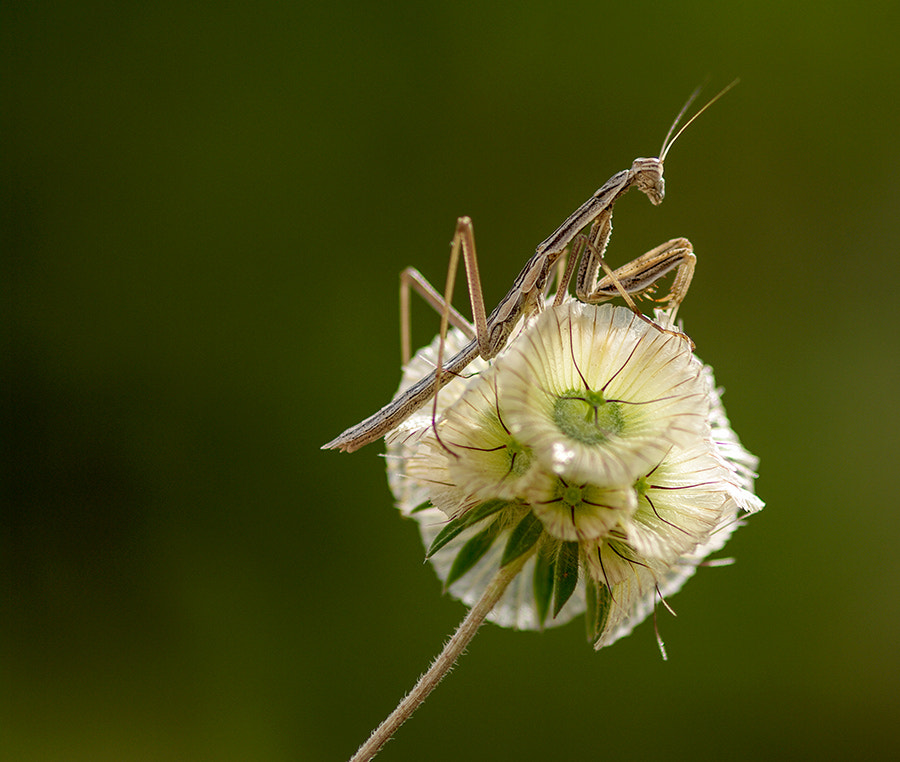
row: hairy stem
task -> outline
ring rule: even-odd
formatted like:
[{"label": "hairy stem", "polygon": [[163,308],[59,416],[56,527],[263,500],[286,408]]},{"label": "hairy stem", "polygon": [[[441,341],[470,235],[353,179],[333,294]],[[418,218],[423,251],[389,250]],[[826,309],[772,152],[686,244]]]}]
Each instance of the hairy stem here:
[{"label": "hairy stem", "polygon": [[372,759],[403,723],[407,720],[450,670],[463,652],[488,614],[500,599],[511,581],[519,572],[530,554],[525,554],[500,569],[479,600],[470,610],[432,665],[395,709],[373,732],[349,762],[366,762]]}]

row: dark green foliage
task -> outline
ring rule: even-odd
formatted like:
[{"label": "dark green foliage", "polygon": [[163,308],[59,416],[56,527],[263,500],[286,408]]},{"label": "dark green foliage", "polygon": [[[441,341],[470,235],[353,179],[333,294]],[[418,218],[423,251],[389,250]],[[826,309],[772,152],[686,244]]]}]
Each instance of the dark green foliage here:
[{"label": "dark green foliage", "polygon": [[529,510],[512,531],[505,547],[501,562],[501,566],[509,563],[532,549],[543,533],[543,523]]},{"label": "dark green foliage", "polygon": [[545,542],[538,551],[534,572],[533,583],[535,602],[541,626],[545,623],[549,610],[554,588],[556,561],[556,547],[550,543]]},{"label": "dark green foliage", "polygon": [[605,627],[611,609],[612,597],[609,588],[605,585],[600,585],[588,576],[585,582],[586,586],[586,611],[585,615],[586,635],[589,642],[594,643],[599,638]]},{"label": "dark green foliage", "polygon": [[469,540],[463,547],[456,556],[445,583],[446,588],[450,586],[474,566],[486,553],[496,539],[501,527],[501,522],[493,519],[488,526]]},{"label": "dark green foliage", "polygon": [[449,522],[435,538],[428,550],[426,556],[430,557],[450,542],[464,530],[508,506],[508,502],[500,500],[492,500],[477,506]]},{"label": "dark green foliage", "polygon": [[563,542],[560,547],[556,559],[554,581],[554,598],[553,617],[557,616],[574,591],[578,581],[579,565],[579,548],[577,542]]}]

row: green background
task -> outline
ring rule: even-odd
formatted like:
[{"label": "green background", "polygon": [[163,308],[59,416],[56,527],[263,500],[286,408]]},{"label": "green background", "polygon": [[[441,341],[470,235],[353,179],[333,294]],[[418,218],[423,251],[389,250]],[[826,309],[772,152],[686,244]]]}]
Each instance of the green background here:
[{"label": "green background", "polygon": [[[609,259],[617,266],[674,235],[692,239],[700,262],[681,314],[702,358],[714,365],[734,427],[761,461],[758,492],[769,504],[726,547],[738,564],[700,572],[659,616],[670,659],[661,661],[650,622],[606,651],[592,652],[577,622],[539,635],[484,627],[457,669],[382,753],[387,760],[883,758],[900,752],[900,583],[897,447],[900,113],[897,3],[389,3],[2,3],[2,263],[5,499],[1,514],[0,757],[12,760],[338,760],[348,757],[416,679],[464,613],[425,566],[415,526],[395,515],[376,444],[350,456],[318,450],[321,444],[388,401],[399,379],[397,274],[410,263],[441,285],[455,218],[474,218],[487,303],[496,304],[536,244],[606,179],[641,155],[653,155],[689,91],[709,77],[708,96],[738,75],[743,81],[690,128],[667,159],[667,201],[657,209],[635,192],[618,205]],[[431,339],[438,321],[424,306],[414,314],[417,344]]]}]

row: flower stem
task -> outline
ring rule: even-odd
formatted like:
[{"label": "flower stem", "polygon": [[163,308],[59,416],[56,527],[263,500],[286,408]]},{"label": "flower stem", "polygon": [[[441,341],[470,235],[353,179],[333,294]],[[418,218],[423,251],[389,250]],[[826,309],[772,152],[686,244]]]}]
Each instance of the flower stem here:
[{"label": "flower stem", "polygon": [[403,723],[407,720],[450,670],[472,639],[487,615],[499,601],[509,584],[519,572],[530,554],[525,554],[500,569],[479,600],[470,610],[444,648],[429,668],[391,714],[378,726],[349,762],[367,762],[373,758]]}]

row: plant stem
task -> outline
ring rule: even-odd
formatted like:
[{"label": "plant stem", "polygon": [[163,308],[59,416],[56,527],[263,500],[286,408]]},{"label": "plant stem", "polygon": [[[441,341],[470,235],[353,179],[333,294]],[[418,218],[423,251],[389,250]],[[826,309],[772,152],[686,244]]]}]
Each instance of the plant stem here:
[{"label": "plant stem", "polygon": [[373,758],[403,723],[407,720],[450,670],[472,639],[487,615],[499,601],[511,581],[519,572],[530,554],[526,554],[500,568],[498,572],[476,604],[472,607],[442,651],[429,668],[391,714],[380,724],[349,762],[367,762]]}]

